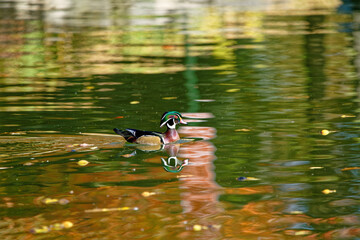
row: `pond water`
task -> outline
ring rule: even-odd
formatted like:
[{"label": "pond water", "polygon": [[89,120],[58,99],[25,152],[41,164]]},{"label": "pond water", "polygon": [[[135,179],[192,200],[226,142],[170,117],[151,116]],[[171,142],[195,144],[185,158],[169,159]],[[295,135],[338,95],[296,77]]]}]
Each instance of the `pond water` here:
[{"label": "pond water", "polygon": [[[360,239],[359,192],[359,178],[360,136],[359,132],[360,6],[350,0],[336,1],[294,0],[192,1],[140,0],[102,1],[80,0],[43,1],[9,0],[0,2],[0,234],[3,239],[329,239]],[[142,146],[126,144],[111,130],[115,127],[160,131],[159,124],[162,113],[171,110],[182,112],[189,124],[178,128],[182,138],[197,138],[193,141],[165,146]]]}]

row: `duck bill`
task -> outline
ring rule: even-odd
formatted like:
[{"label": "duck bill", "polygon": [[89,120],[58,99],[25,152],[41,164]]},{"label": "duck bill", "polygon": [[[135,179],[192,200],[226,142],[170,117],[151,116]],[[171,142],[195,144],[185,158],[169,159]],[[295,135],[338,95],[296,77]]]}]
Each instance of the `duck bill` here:
[{"label": "duck bill", "polygon": [[186,125],[187,125],[187,121],[186,123],[181,117],[180,119],[180,123]]}]

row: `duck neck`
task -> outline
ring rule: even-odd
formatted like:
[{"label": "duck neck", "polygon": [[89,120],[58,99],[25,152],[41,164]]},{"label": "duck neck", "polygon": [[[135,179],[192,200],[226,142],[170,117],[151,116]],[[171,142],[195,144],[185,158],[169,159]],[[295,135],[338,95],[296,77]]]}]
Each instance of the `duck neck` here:
[{"label": "duck neck", "polygon": [[180,138],[175,128],[170,128],[168,127],[166,132],[164,134],[164,138],[165,144],[179,140]]}]

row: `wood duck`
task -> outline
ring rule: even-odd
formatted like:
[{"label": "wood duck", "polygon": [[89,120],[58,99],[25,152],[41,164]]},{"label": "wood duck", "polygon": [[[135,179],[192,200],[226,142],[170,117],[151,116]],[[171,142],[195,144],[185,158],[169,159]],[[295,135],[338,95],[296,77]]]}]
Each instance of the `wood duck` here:
[{"label": "wood duck", "polygon": [[187,124],[182,118],[181,114],[176,111],[169,111],[171,112],[166,112],[162,115],[160,123],[160,128],[166,125],[167,129],[164,133],[149,131],[147,131],[132,129],[119,130],[118,128],[113,128],[114,132],[124,137],[126,141],[133,143],[154,145],[165,144],[169,143],[174,142],[180,139],[180,138],[176,130],[176,125],[180,123],[183,124]]}]

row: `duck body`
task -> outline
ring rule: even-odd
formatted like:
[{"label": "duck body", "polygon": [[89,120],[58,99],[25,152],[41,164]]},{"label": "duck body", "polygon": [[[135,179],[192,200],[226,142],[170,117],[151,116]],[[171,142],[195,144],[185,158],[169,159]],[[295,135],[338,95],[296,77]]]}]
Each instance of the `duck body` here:
[{"label": "duck body", "polygon": [[124,130],[117,129],[119,128],[113,128],[114,132],[124,137],[127,142],[142,144],[157,145],[163,144],[167,144],[179,140],[180,138],[176,130],[176,125],[180,123],[187,124],[182,118],[181,114],[175,111],[165,112],[162,117],[160,123],[160,127],[167,126],[167,130],[163,133],[152,131],[146,131],[134,129],[129,128]]},{"label": "duck body", "polygon": [[131,143],[148,144],[155,145],[160,144],[164,144],[165,142],[163,138],[162,133],[158,132],[148,131],[139,130],[135,129],[130,129],[120,130],[117,128],[113,128],[114,132],[124,137],[126,141]]}]

